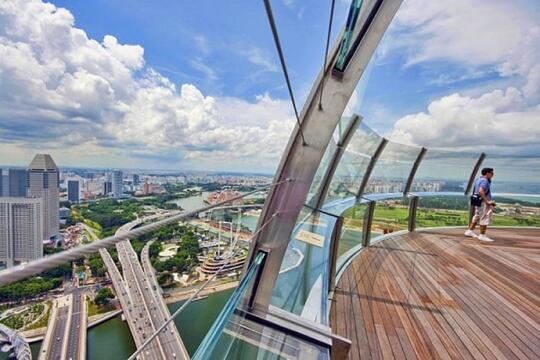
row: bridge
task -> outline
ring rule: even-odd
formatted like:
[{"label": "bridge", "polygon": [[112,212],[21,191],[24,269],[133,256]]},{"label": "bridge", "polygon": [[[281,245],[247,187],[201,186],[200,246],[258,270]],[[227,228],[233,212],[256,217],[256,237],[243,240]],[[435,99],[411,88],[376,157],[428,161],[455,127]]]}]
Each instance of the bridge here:
[{"label": "bridge", "polygon": [[[116,246],[122,270],[122,276],[107,250],[101,248],[100,253],[107,268],[121,305],[124,310],[124,315],[134,339],[137,349],[169,318],[170,314],[161,294],[160,288],[151,265],[148,253],[149,243],[141,255],[144,266],[144,270],[138,259],[136,253],[128,240],[119,242]],[[144,350],[139,357],[143,359],[190,359],[187,351],[175,326],[171,324],[162,331]],[[134,220],[118,229],[115,235],[121,235],[146,222],[168,216],[174,213],[167,212]],[[95,237],[94,232],[87,227],[91,235]]]}]

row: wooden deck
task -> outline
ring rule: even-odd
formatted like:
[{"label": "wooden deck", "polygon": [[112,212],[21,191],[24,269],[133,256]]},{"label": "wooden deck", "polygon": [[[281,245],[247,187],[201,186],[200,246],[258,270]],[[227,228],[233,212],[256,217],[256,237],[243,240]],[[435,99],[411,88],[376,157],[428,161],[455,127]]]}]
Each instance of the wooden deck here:
[{"label": "wooden deck", "polygon": [[358,255],[345,271],[338,284],[332,304],[330,317],[332,329],[353,342],[348,359],[540,359],[540,229],[489,229],[489,235],[497,241],[486,244],[463,236],[463,230],[447,230],[413,233],[395,237],[375,244]]}]

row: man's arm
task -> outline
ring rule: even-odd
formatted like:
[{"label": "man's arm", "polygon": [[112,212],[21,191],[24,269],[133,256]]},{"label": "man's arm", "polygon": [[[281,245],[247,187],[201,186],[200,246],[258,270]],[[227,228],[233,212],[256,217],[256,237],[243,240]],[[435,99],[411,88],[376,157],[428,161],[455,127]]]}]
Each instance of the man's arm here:
[{"label": "man's arm", "polygon": [[487,203],[488,205],[492,205],[495,203],[491,200],[488,200],[486,196],[486,191],[485,193],[484,187],[480,186],[479,190],[479,194],[483,201]]}]

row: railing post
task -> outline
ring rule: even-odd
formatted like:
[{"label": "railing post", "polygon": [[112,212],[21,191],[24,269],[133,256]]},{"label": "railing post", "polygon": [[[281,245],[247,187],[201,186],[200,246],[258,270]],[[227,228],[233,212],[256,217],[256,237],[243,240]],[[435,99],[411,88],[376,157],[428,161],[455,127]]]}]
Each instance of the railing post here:
[{"label": "railing post", "polygon": [[415,195],[413,195],[409,197],[409,202],[408,231],[410,232],[415,231],[416,227],[416,220],[418,203],[419,197]]},{"label": "railing post", "polygon": [[362,235],[362,243],[363,247],[365,247],[369,246],[371,237],[371,230],[374,212],[376,204],[376,201],[369,201],[366,211],[364,219]]},{"label": "railing post", "polygon": [[422,147],[412,167],[407,181],[404,190],[403,195],[406,196],[409,194],[411,188],[417,171],[427,151],[426,147]]},{"label": "railing post", "polygon": [[343,136],[336,145],[336,148],[331,158],[330,163],[324,174],[316,194],[311,202],[315,208],[321,208],[326,197],[332,180],[337,167],[349,142],[350,141],[362,119],[358,114],[354,114],[349,125],[344,132]]},{"label": "railing post", "polygon": [[338,216],[333,231],[331,239],[329,259],[330,260],[329,269],[329,292],[333,291],[335,287],[336,267],[338,255],[339,242],[341,237],[343,221],[345,219],[341,216]]},{"label": "railing post", "polygon": [[471,173],[464,193],[465,195],[469,195],[475,180],[476,175],[482,164],[486,156],[486,154],[482,152],[479,157]]}]

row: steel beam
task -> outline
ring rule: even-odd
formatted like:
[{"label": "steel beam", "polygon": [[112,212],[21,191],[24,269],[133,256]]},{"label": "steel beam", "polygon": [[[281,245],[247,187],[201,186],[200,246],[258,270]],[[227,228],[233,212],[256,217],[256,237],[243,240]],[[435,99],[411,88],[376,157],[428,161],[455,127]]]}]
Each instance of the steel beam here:
[{"label": "steel beam", "polygon": [[352,119],[345,131],[343,137],[339,141],[326,171],[322,178],[320,186],[311,202],[315,208],[321,208],[323,203],[326,198],[327,194],[335,172],[344,152],[362,119],[358,114],[354,114]]},{"label": "steel beam", "polygon": [[479,157],[471,173],[464,193],[465,195],[469,195],[472,189],[475,179],[476,175],[481,167],[484,160],[485,160],[486,154],[482,152]]},{"label": "steel beam", "polygon": [[410,232],[415,231],[416,227],[416,220],[419,197],[415,195],[409,197],[409,203],[408,224],[408,231]]},{"label": "steel beam", "polygon": [[365,214],[364,219],[362,234],[362,246],[365,247],[369,246],[371,237],[371,230],[374,212],[376,204],[376,201],[371,201],[368,203],[368,207]]},{"label": "steel beam", "polygon": [[372,157],[371,158],[364,175],[356,196],[358,198],[362,197],[369,181],[372,172],[381,154],[389,141],[385,138],[382,138]]},{"label": "steel beam", "polygon": [[426,147],[422,147],[414,163],[406,183],[404,190],[403,195],[406,196],[409,194],[411,188],[417,171],[427,151]]},{"label": "steel beam", "polygon": [[[303,144],[298,124],[294,129],[276,172],[275,180],[291,179],[291,181],[278,185],[270,191],[264,208],[259,219],[258,228],[263,228],[254,239],[248,255],[245,268],[253,261],[259,250],[266,250],[269,254],[261,279],[261,285],[256,294],[255,304],[268,307],[284,255],[300,212],[306,200],[307,195],[319,165],[338,122],[342,115],[350,98],[385,32],[403,0],[383,0],[382,4],[373,18],[340,81],[331,76],[331,69],[334,65],[338,51],[340,35],[330,54],[327,68],[321,70],[300,114],[300,124],[307,143]],[[323,110],[319,110],[319,91],[322,91]]]}]

